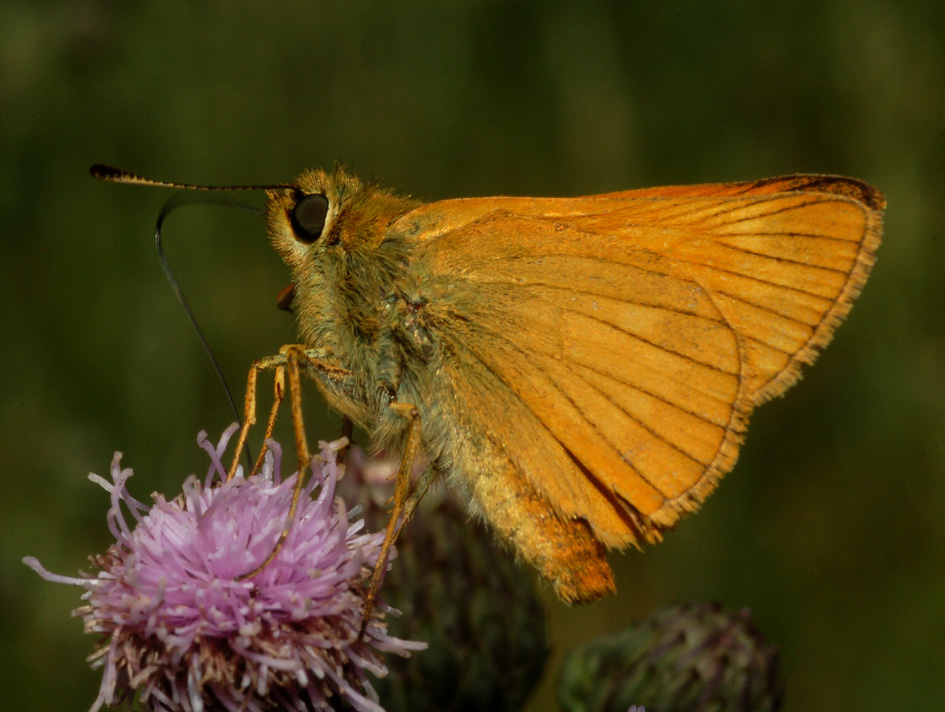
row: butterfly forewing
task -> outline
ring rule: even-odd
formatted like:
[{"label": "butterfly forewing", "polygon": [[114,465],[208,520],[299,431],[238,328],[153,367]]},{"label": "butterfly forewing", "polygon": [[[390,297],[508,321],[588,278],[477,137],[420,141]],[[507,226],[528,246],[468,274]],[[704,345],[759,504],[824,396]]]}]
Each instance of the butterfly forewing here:
[{"label": "butterfly forewing", "polygon": [[[856,181],[801,176],[756,183],[651,190],[565,200],[494,199],[487,210],[477,201],[448,201],[423,207],[416,219],[436,224],[448,214],[449,228],[425,226],[418,256],[428,280],[431,314],[450,359],[443,363],[458,419],[470,431],[487,435],[477,447],[501,451],[513,470],[566,517],[585,519],[601,542],[613,547],[655,538],[683,512],[695,508],[733,464],[749,412],[759,401],[781,392],[795,380],[800,362],[811,362],[851,304],[868,273],[879,238],[881,198]],[[474,243],[476,250],[456,249]]]}]

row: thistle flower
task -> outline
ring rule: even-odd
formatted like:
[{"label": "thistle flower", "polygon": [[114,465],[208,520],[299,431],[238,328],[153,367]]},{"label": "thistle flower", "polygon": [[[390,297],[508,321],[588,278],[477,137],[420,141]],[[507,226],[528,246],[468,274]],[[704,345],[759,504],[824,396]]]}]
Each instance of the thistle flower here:
[{"label": "thistle flower", "polygon": [[281,451],[275,443],[259,475],[246,479],[239,475],[227,483],[222,457],[235,426],[227,430],[215,448],[201,432],[197,442],[210,454],[211,466],[203,483],[192,475],[184,484],[183,493],[170,501],[156,494],[151,508],[130,496],[125,486],[133,471],[121,467],[121,453],[116,453],[111,466],[111,483],[93,474],[89,477],[112,494],[107,520],[116,541],[103,555],[90,557],[98,575],[83,573],[77,578],[50,574],[32,557],[23,560],[47,580],[84,587],[86,604],[73,612],[83,618],[86,632],[102,635],[101,645],[89,659],[93,668],[103,669],[102,687],[91,711],[135,696],[147,710],[245,710],[257,712],[274,708],[297,710],[331,710],[339,701],[360,712],[384,712],[366,672],[381,678],[387,671],[380,652],[408,655],[426,644],[400,640],[388,634],[385,616],[394,610],[378,603],[361,639],[363,584],[377,559],[384,534],[363,533],[363,521],[350,522],[344,504],[334,496],[339,474],[332,445],[323,445],[321,462],[315,461],[286,542],[273,562],[249,580],[239,578],[262,562],[273,549],[287,517],[297,473],[282,481],[280,474]]},{"label": "thistle flower", "polygon": [[630,702],[661,712],[774,712],[780,709],[783,687],[779,674],[779,656],[777,647],[768,645],[752,623],[748,609],[735,612],[724,611],[719,604],[692,603],[663,606],[646,618],[613,635],[602,636],[584,647],[571,651],[563,662],[558,682],[558,696],[562,708],[568,712],[625,712]]}]

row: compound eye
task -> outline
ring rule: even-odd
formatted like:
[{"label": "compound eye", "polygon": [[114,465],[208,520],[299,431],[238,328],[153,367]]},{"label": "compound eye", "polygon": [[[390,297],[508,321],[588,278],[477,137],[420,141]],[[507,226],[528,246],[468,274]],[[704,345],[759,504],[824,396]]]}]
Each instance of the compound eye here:
[{"label": "compound eye", "polygon": [[319,239],[322,233],[325,223],[329,206],[329,200],[322,194],[310,194],[303,197],[296,203],[291,212],[291,222],[296,238],[303,242],[312,243]]}]

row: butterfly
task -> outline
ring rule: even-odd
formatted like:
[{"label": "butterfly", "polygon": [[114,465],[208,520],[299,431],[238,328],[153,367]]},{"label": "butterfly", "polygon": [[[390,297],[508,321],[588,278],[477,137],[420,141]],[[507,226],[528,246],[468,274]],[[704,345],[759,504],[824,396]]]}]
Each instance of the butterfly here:
[{"label": "butterfly", "polygon": [[[567,602],[591,601],[616,589],[605,551],[657,542],[681,517],[696,510],[734,464],[753,408],[788,389],[829,341],[867,280],[881,239],[884,197],[862,181],[835,176],[799,175],[748,182],[654,188],[572,198],[468,198],[425,203],[360,180],[339,166],[333,171],[309,170],[290,183],[267,187],[268,236],[293,275],[279,300],[297,315],[301,343],[260,364],[262,369],[291,363],[311,374],[329,404],[368,432],[372,447],[403,457],[388,545],[430,482],[441,480],[465,494],[473,511]],[[409,485],[410,465],[421,457],[428,463],[420,483]],[[125,182],[145,181],[127,173]]]}]

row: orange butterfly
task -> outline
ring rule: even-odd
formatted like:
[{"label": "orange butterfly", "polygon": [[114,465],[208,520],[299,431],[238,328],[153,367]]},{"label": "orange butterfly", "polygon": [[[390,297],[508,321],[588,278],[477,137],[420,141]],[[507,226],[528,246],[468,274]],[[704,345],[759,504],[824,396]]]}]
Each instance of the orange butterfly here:
[{"label": "orange butterfly", "polygon": [[[273,245],[292,270],[291,296],[303,343],[297,352],[330,404],[370,432],[373,447],[402,455],[409,463],[421,448],[431,464],[409,500],[403,474],[394,511],[406,520],[428,483],[441,477],[468,494],[473,510],[550,582],[565,602],[589,601],[615,590],[604,550],[660,540],[662,532],[699,506],[734,463],[753,407],[784,392],[827,343],[864,285],[880,241],[885,198],[868,184],[842,177],[800,175],[752,182],[649,189],[563,199],[497,197],[421,203],[362,182],[342,169],[304,172],[293,184],[268,188],[267,217]],[[260,361],[261,368],[286,363],[284,358]]]}]

